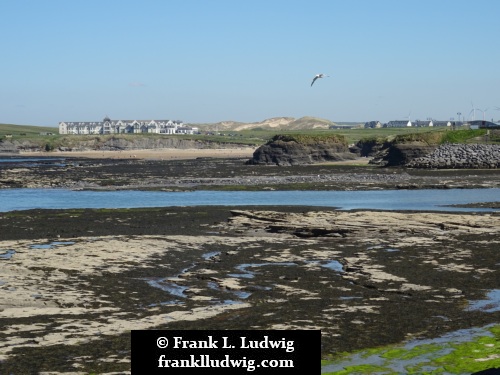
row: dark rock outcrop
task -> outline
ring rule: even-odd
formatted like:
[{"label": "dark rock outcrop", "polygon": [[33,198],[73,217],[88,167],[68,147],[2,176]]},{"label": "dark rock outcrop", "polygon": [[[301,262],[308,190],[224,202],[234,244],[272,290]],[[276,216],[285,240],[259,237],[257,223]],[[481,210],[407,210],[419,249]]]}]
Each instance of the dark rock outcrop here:
[{"label": "dark rock outcrop", "polygon": [[435,145],[429,145],[423,142],[412,142],[410,143],[392,144],[388,143],[377,153],[374,156],[370,163],[382,166],[404,166],[412,160],[422,157],[433,152],[438,147]]},{"label": "dark rock outcrop", "polygon": [[255,151],[252,158],[246,163],[255,165],[262,164],[274,164],[282,166],[311,164],[330,161],[351,160],[357,157],[355,154],[350,152],[344,139],[333,137],[307,137],[303,139],[296,137],[284,135],[278,135]]},{"label": "dark rock outcrop", "polygon": [[17,153],[19,152],[17,147],[13,142],[9,141],[1,141],[0,139],[0,153]]},{"label": "dark rock outcrop", "polygon": [[350,151],[357,154],[358,156],[365,157],[372,157],[374,156],[383,149],[389,147],[390,143],[389,141],[381,141],[376,139],[372,139],[366,140],[364,139],[359,141],[354,145],[349,148]]},{"label": "dark rock outcrop", "polygon": [[12,140],[0,140],[0,153],[18,153],[21,151],[44,151],[45,145],[38,144],[27,141]]}]

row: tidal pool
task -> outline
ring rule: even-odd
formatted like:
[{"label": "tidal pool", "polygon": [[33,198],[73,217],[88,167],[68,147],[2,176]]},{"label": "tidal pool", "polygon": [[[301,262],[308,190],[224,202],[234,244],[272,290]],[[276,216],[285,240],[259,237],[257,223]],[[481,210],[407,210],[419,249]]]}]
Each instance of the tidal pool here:
[{"label": "tidal pool", "polygon": [[33,249],[52,249],[59,246],[70,245],[72,245],[76,243],[73,241],[55,241],[45,244],[39,244],[31,245],[30,248]]},{"label": "tidal pool", "polygon": [[11,258],[17,252],[13,250],[6,250],[4,253],[0,254],[0,260],[7,260]]},{"label": "tidal pool", "polygon": [[482,300],[470,301],[468,309],[471,310],[479,310],[491,313],[500,311],[500,289],[494,289],[489,291],[486,295],[486,299]]}]

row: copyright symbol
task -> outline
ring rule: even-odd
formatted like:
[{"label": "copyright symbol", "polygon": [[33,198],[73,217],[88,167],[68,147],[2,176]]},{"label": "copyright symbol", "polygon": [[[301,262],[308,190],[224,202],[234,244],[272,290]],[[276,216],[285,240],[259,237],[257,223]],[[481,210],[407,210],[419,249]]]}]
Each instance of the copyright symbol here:
[{"label": "copyright symbol", "polygon": [[159,337],[157,340],[157,347],[161,349],[167,348],[168,346],[168,339],[165,337]]}]

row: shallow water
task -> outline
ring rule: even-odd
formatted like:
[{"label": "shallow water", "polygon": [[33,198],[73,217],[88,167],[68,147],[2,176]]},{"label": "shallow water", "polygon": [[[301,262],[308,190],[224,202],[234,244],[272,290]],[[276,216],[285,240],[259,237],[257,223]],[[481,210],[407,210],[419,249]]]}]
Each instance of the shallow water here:
[{"label": "shallow water", "polygon": [[59,241],[55,241],[45,244],[39,244],[31,245],[30,248],[33,249],[52,249],[59,246],[70,245],[72,245],[76,243],[73,241],[62,241],[64,242]]},{"label": "shallow water", "polygon": [[151,279],[147,280],[148,284],[153,287],[158,288],[166,292],[167,292],[173,296],[184,298],[187,296],[183,293],[188,289],[188,287],[182,286],[179,285],[174,282],[169,281],[167,277],[167,279],[160,278],[162,279]]},{"label": "shallow water", "polygon": [[340,262],[333,260],[321,265],[321,267],[327,268],[337,272],[343,272],[343,266]]},{"label": "shallow water", "polygon": [[2,157],[0,160],[0,165],[4,166],[8,166],[11,164],[16,167],[34,167],[42,165],[49,165],[57,167],[63,167],[67,165],[66,158],[34,158],[6,157]]},{"label": "shallow water", "polygon": [[273,206],[288,205],[333,207],[346,210],[360,209],[462,211],[467,212],[496,211],[491,209],[449,207],[449,205],[479,202],[494,202],[500,200],[500,188],[492,189],[468,189],[386,190],[364,191],[207,191],[173,192],[124,190],[116,191],[78,191],[63,189],[0,189],[0,212],[40,208],[45,209],[94,208],[125,208],[191,206],[217,206],[264,205]]},{"label": "shallow water", "polygon": [[490,313],[500,311],[500,289],[494,289],[489,291],[486,295],[486,299],[482,300],[470,301],[469,304],[468,310],[478,310]]},{"label": "shallow water", "polygon": [[254,278],[256,273],[255,271],[251,271],[248,269],[258,268],[266,266],[297,266],[297,264],[296,263],[288,262],[278,262],[274,263],[250,263],[242,264],[236,267],[238,270],[242,272],[243,273],[235,274],[231,274],[228,276],[239,278]]},{"label": "shallow water", "polygon": [[25,163],[40,162],[49,163],[60,162],[65,160],[65,158],[47,158],[39,157],[41,158],[24,157],[26,158],[20,157],[0,157],[0,163],[4,164],[7,163]]},{"label": "shallow water", "polygon": [[11,258],[17,252],[13,250],[7,250],[2,253],[0,253],[0,260],[7,260]]}]

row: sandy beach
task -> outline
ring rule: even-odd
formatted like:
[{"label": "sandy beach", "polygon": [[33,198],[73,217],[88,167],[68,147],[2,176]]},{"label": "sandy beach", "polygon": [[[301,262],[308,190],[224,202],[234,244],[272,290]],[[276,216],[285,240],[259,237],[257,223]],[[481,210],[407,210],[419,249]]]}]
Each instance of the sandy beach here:
[{"label": "sandy beach", "polygon": [[55,151],[50,153],[44,152],[22,152],[21,156],[60,157],[91,158],[96,159],[139,159],[162,160],[208,158],[251,158],[255,148],[250,147],[244,148],[202,149],[182,149],[174,148],[146,149],[115,151]]}]

